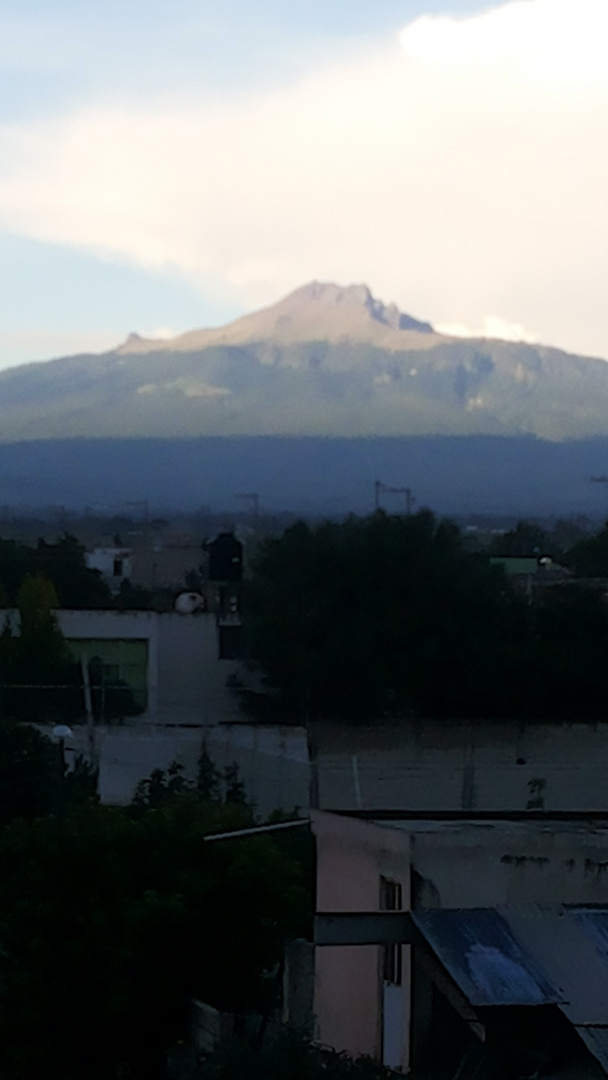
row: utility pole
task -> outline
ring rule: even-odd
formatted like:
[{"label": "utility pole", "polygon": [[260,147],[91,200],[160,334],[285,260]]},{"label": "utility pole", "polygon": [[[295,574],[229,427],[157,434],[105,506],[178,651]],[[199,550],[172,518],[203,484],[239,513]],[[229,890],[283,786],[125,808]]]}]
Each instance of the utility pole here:
[{"label": "utility pole", "polygon": [[409,517],[414,501],[410,487],[396,487],[388,485],[377,479],[374,484],[374,496],[375,510],[379,511],[381,502],[381,495],[384,493],[389,494],[406,495],[406,515]]}]

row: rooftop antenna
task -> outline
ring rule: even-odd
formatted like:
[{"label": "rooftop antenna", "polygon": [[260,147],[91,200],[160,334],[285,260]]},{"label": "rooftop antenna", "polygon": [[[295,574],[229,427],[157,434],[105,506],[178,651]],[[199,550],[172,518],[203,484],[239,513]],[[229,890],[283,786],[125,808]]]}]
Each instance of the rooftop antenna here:
[{"label": "rooftop antenna", "polygon": [[377,479],[374,484],[374,496],[375,510],[378,511],[381,505],[381,494],[387,494],[406,495],[406,515],[409,517],[414,501],[410,487],[397,487],[386,484]]}]

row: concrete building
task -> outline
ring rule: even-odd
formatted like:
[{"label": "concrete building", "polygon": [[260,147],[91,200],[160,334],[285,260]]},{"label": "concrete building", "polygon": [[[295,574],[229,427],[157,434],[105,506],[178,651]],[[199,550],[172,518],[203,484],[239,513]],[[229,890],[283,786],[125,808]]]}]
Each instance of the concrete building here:
[{"label": "concrete building", "polygon": [[133,551],[129,548],[118,546],[96,547],[90,552],[85,553],[85,562],[88,569],[98,571],[113,592],[118,593],[123,582],[132,579],[133,569]]},{"label": "concrete building", "polygon": [[219,657],[216,621],[213,615],[202,613],[184,616],[174,612],[63,611],[57,613],[60,626],[75,656],[89,662],[94,655],[101,657],[110,679],[115,677],[133,687],[145,703],[142,713],[137,718],[138,723],[182,725],[207,725],[240,718],[237,699],[230,689],[230,682],[237,678],[239,663]]},{"label": "concrete building", "polygon": [[[533,1025],[555,1022],[569,1047],[569,1036],[562,1033],[563,1024],[575,1027],[571,1051],[585,1061],[578,1072],[550,1074],[576,1077],[608,1075],[608,1042],[602,1033],[608,1028],[608,820],[550,821],[537,811],[537,819],[511,820],[497,813],[492,821],[464,817],[460,820],[362,820],[343,815],[312,812],[317,847],[317,920],[313,1006],[316,1039],[357,1056],[364,1053],[396,1069],[440,1067],[432,1049],[438,1038],[462,1024],[479,1039],[475,1025],[498,1026],[507,1020],[479,1016],[479,987],[485,979],[495,997],[485,1006],[559,1006],[561,1020],[546,1012],[535,1014]],[[491,963],[503,970],[534,941],[535,925],[546,946],[537,964],[545,973],[545,988],[532,1003],[523,993],[508,1000],[497,995],[498,976]],[[581,927],[571,927],[565,971],[558,933],[570,908],[596,910],[598,906],[606,909],[605,939],[600,940],[598,927],[586,927],[584,949],[580,939]],[[460,959],[464,940],[480,959],[477,995],[458,973],[450,940],[438,932],[445,925],[460,935]],[[593,991],[584,996],[575,967],[581,955],[592,955],[599,1006],[590,1008]],[[506,935],[501,919],[511,925],[514,953],[500,946]],[[567,984],[576,995],[575,1007],[565,993],[560,987]],[[465,1038],[461,1054],[474,1052]],[[475,911],[491,912],[475,923]]]},{"label": "concrete building", "polygon": [[[220,657],[218,632],[215,615],[203,612],[187,615],[171,612],[60,609],[56,613],[59,625],[75,659],[84,663],[86,670],[92,664],[101,673],[90,678],[97,678],[100,689],[127,688],[136,704],[131,719],[139,724],[208,725],[224,722],[237,722],[242,719],[237,698],[230,688],[240,670],[239,661]],[[0,620],[8,620],[14,631],[18,632],[18,611],[0,611]],[[100,693],[95,721],[104,723],[103,695]],[[83,693],[83,717],[86,710]],[[112,720],[121,720],[117,714]]]}]

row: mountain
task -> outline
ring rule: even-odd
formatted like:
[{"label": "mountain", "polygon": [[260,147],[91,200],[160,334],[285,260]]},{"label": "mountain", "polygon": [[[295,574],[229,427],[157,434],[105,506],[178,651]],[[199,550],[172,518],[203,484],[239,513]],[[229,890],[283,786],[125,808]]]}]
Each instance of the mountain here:
[{"label": "mountain", "polygon": [[436,333],[431,326],[375,299],[367,287],[311,283],[272,306],[220,328],[194,331],[169,341],[146,340],[132,334],[124,344],[105,354],[76,356],[14,368],[0,374],[0,442],[77,438],[195,438],[215,436],[318,436],[355,438],[385,436],[533,436],[554,442],[608,435],[608,364],[602,360],[570,355],[548,347],[486,339],[453,338]]}]

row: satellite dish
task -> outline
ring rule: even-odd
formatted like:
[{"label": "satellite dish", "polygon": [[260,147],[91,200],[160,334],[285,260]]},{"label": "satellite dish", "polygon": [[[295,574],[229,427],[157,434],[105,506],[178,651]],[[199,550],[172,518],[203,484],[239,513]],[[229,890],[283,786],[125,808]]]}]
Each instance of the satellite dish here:
[{"label": "satellite dish", "polygon": [[52,732],[53,737],[58,739],[73,738],[74,734],[73,730],[69,726],[62,724],[60,724],[53,727]]},{"label": "satellite dish", "polygon": [[203,611],[207,608],[205,599],[200,593],[194,592],[184,592],[179,595],[175,602],[175,611],[182,615],[192,614],[198,611]]}]

